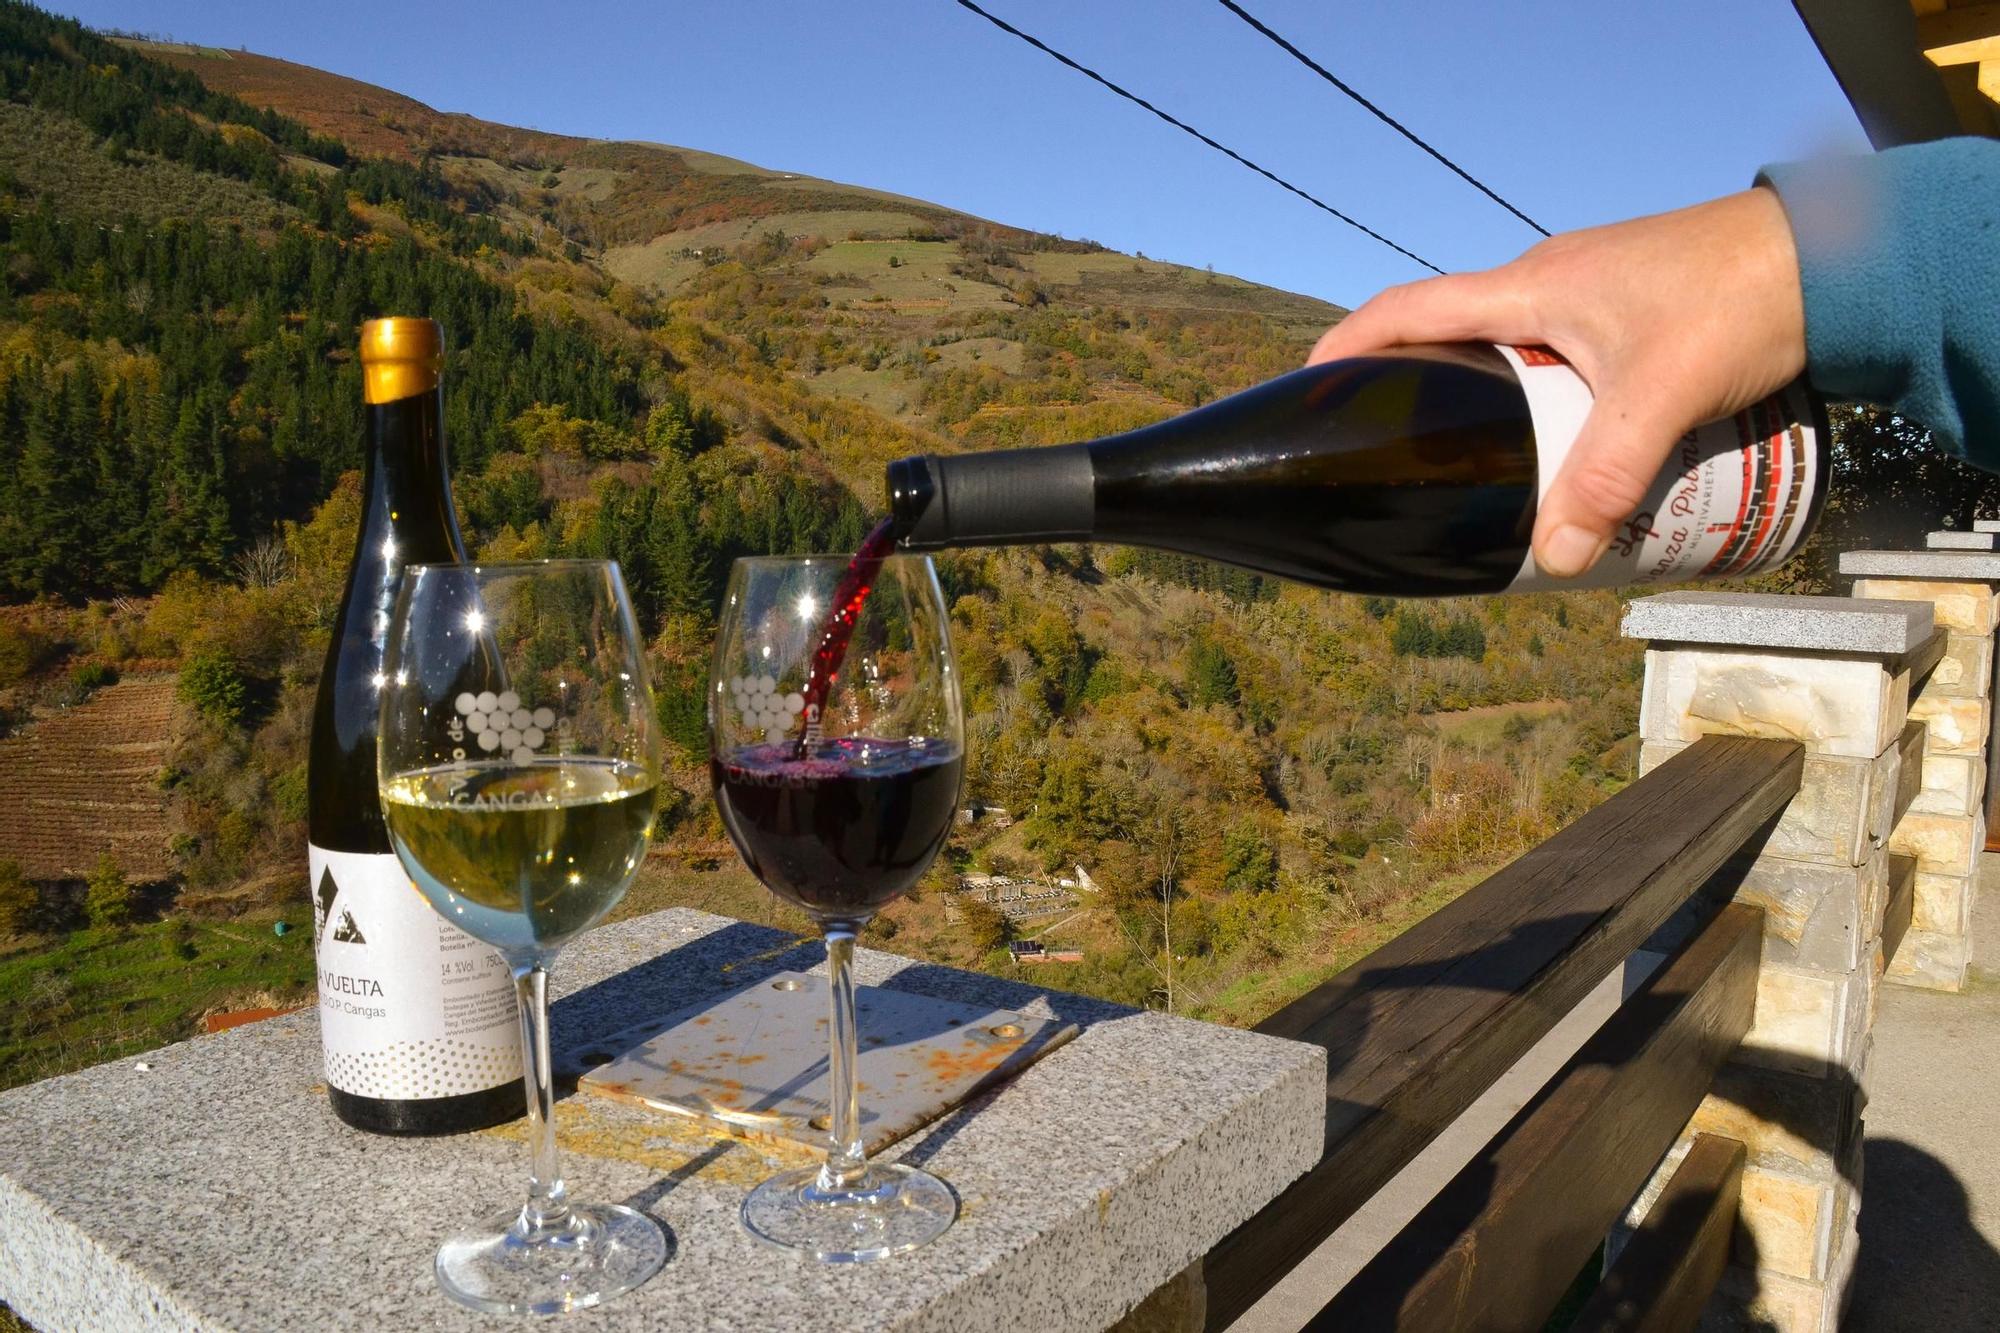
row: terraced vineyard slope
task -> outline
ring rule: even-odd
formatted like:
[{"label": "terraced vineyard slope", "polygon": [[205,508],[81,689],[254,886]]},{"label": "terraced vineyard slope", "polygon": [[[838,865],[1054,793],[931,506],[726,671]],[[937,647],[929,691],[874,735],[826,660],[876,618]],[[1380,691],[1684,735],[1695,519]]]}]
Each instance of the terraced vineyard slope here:
[{"label": "terraced vineyard slope", "polygon": [[172,676],[128,679],[101,689],[81,704],[55,712],[22,735],[0,740],[0,859],[18,860],[25,875],[38,881],[85,879],[103,854],[110,853],[130,880],[141,883],[168,879],[173,871],[168,845],[172,834],[167,795],[157,781],[171,753],[174,685]]}]

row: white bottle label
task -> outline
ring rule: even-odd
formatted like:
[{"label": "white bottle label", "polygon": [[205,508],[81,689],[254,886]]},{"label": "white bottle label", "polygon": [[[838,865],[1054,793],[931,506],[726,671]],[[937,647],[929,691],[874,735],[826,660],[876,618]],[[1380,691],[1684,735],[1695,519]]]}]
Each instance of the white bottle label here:
[{"label": "white bottle label", "polygon": [[509,970],[499,954],[440,917],[417,891],[395,855],[346,853],[309,846],[321,1023],[328,1084],[352,1095],[399,1100],[436,1098],[481,1091],[522,1078],[520,1037],[514,987]]},{"label": "white bottle label", "polygon": [[[1820,447],[1810,406],[1796,384],[1728,419],[1699,427],[1683,437],[1639,507],[1618,529],[1607,552],[1593,569],[1577,579],[1553,579],[1541,573],[1530,554],[1509,591],[1653,584],[1698,578],[1746,575],[1783,562],[1805,538],[1808,514],[1825,479],[1820,475]],[[1593,405],[1591,390],[1567,363],[1544,348],[1502,346],[1498,349],[1514,368],[1528,402],[1538,449],[1538,500],[1545,497]]]}]

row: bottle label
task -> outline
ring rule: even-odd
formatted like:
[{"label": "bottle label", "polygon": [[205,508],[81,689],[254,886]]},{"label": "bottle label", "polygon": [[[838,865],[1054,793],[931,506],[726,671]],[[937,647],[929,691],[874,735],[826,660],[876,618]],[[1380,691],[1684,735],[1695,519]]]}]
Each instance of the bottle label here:
[{"label": "bottle label", "polygon": [[395,855],[338,852],[309,846],[321,1026],[328,1084],[352,1095],[397,1100],[428,1099],[483,1091],[522,1078],[520,1037],[513,979],[502,957],[438,915],[415,888]]},{"label": "bottle label", "polygon": [[[1750,574],[1788,559],[1807,535],[1807,520],[1823,479],[1813,414],[1801,388],[1795,384],[1728,419],[1699,427],[1682,438],[1641,504],[1616,531],[1608,551],[1592,569],[1577,579],[1553,579],[1541,573],[1530,554],[1509,591],[1637,585]],[[1592,392],[1570,365],[1546,348],[1499,346],[1499,350],[1514,368],[1528,402],[1538,449],[1538,500],[1547,493],[1592,407]]]}]

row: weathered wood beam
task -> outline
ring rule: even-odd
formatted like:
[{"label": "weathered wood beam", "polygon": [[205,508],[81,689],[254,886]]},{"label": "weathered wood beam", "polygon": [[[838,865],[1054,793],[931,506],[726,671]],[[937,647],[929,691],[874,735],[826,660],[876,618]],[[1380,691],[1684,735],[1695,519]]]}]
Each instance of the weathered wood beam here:
[{"label": "weathered wood beam", "polygon": [[1316,1330],[1485,1333],[1539,1330],[1575,1276],[1676,1138],[1709,1088],[1716,1071],[1748,1031],[1754,1014],[1763,913],[1745,904],[1728,904],[1629,999],[1542,1090],[1307,1326]]},{"label": "weathered wood beam", "polygon": [[1793,0],[1794,6],[1874,146],[1879,149],[1942,138],[1967,132],[1935,68],[1918,52],[1915,18],[1905,0]]},{"label": "weathered wood beam", "polygon": [[1779,813],[1799,788],[1804,750],[1796,742],[1707,736],[1376,952],[1265,1021],[1257,1030],[1323,1045],[1329,1053],[1326,1151],[1319,1165],[1209,1253],[1206,1264],[1210,1330],[1226,1327],[1304,1258],[1469,1106],[1716,871]]},{"label": "weathered wood beam", "polygon": [[1739,1204],[1746,1149],[1740,1141],[1715,1135],[1700,1134],[1613,1266],[1571,1324],[1568,1333],[1688,1333],[1696,1327],[1728,1261]]},{"label": "weathered wood beam", "polygon": [[1918,18],[1916,24],[1919,45],[1930,62],[1940,67],[1975,63],[2000,57],[2000,4],[1982,4],[1945,10]]}]

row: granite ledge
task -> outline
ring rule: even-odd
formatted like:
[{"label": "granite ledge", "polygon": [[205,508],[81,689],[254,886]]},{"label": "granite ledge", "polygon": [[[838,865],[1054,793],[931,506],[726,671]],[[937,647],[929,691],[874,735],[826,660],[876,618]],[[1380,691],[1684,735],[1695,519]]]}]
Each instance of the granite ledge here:
[{"label": "granite ledge", "polygon": [[1839,559],[1839,574],[1849,576],[1937,581],[2000,582],[2000,551],[1930,550],[1896,551],[1864,550],[1843,552]]},{"label": "granite ledge", "polygon": [[1625,637],[1667,642],[1736,647],[1811,650],[1847,655],[1903,656],[1921,648],[1933,634],[1933,608],[1928,602],[1750,593],[1675,591],[1635,600],[1625,607],[1620,631]]},{"label": "granite ledge", "polygon": [[1927,533],[1925,545],[1928,549],[1985,552],[2000,550],[2000,532],[1952,530],[1940,530]]}]

